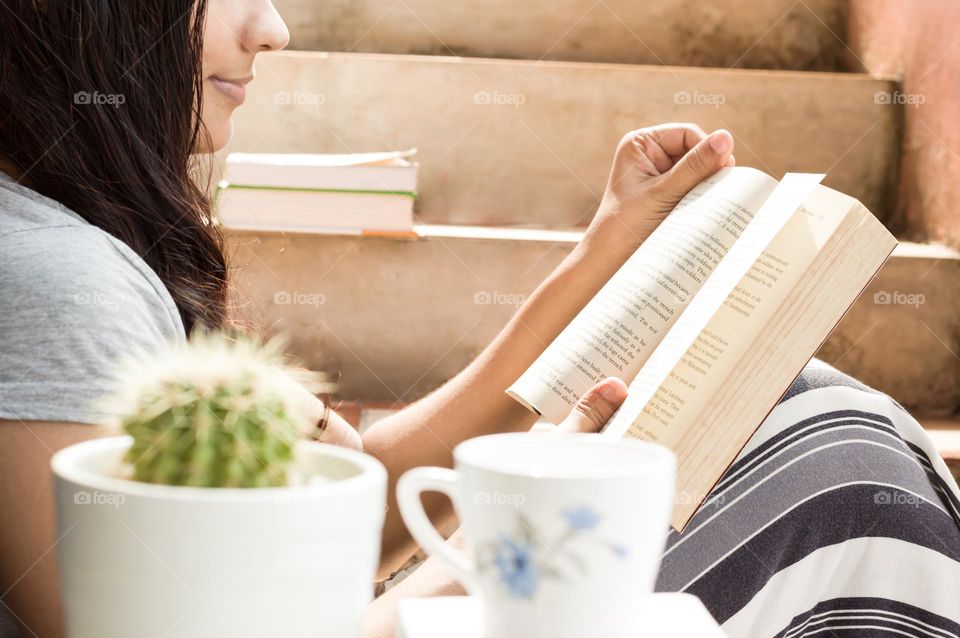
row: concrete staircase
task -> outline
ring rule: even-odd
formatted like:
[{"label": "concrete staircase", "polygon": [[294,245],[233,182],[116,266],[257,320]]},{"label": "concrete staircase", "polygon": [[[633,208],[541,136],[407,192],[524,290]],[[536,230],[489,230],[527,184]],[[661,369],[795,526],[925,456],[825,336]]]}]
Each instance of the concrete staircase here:
[{"label": "concrete staircase", "polygon": [[[523,300],[573,246],[600,198],[616,141],[631,128],[667,121],[695,121],[706,129],[724,127],[735,133],[738,164],[758,167],[778,176],[788,170],[829,172],[828,184],[861,199],[883,221],[893,213],[902,109],[884,98],[899,88],[895,81],[837,71],[844,44],[843,0],[693,1],[564,0],[550,5],[492,0],[445,3],[440,0],[280,1],[278,7],[291,26],[293,51],[263,56],[228,152],[348,152],[417,147],[421,164],[420,237],[412,240],[322,235],[230,232],[234,277],[248,316],[292,335],[294,351],[313,367],[340,374],[343,399],[395,403],[414,401],[446,381],[481,351]],[[912,243],[902,246],[820,351],[820,357],[895,397],[915,413],[950,420],[960,409],[960,252]]]},{"label": "concrete staircase", "polygon": [[892,149],[898,136],[898,112],[874,97],[895,90],[895,83],[857,74],[728,70],[565,62],[539,62],[397,55],[292,52],[263,57],[246,106],[238,112],[234,149],[274,152],[356,152],[377,148],[418,148],[421,165],[419,216],[424,223],[567,228],[588,223],[605,185],[615,144],[626,131],[646,124],[692,120],[708,130],[725,126],[736,135],[738,163],[758,167],[778,176],[789,170],[829,172],[828,184],[856,197],[879,216],[887,216],[896,164]]}]

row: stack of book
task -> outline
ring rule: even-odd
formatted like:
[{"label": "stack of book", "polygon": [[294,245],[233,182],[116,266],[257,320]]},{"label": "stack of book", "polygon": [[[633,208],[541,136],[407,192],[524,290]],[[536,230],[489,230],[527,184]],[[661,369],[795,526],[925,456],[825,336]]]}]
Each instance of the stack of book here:
[{"label": "stack of book", "polygon": [[416,195],[417,164],[410,159],[416,152],[416,148],[405,151],[353,154],[261,154],[233,153],[228,156],[223,180],[218,185],[216,199],[221,224],[230,229],[361,234],[413,235],[413,207]]}]

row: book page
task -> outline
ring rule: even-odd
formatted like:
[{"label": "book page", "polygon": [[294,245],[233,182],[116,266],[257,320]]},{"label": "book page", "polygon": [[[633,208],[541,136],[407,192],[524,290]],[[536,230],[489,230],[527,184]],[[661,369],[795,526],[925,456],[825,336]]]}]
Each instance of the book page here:
[{"label": "book page", "polygon": [[895,247],[897,240],[855,199],[819,186],[752,266],[630,425],[627,435],[658,442],[675,451],[678,461],[677,495],[672,521],[674,528],[682,530],[706,496],[804,366]]},{"label": "book page", "polygon": [[740,236],[777,185],[776,180],[755,169],[737,167],[722,170],[693,189],[509,390],[508,394],[554,423],[560,423],[583,393],[604,377],[615,376],[629,383]]},{"label": "book page", "polygon": [[666,378],[655,390],[648,403],[632,422],[627,435],[658,442],[674,449],[688,432],[684,425],[691,424],[728,377],[731,369],[750,345],[757,333],[769,320],[776,308],[784,302],[802,275],[847,213],[857,202],[820,185],[817,190],[791,218],[729,295]]},{"label": "book page", "polygon": [[[712,320],[745,279],[752,268],[823,178],[822,174],[790,174],[786,175],[754,218],[753,222],[726,256],[685,313],[639,372],[630,387],[627,399],[608,424],[604,434],[619,437],[629,431],[634,436],[660,442],[661,429],[653,428],[653,423],[668,426],[685,403],[703,394],[701,389],[687,386],[679,393],[679,387],[665,388],[664,384],[686,355],[695,347],[687,362],[707,373],[707,365],[729,344],[723,340],[736,337],[725,333],[717,339],[707,338],[699,341]],[[749,328],[741,321],[734,329],[743,335],[749,335]],[[723,374],[714,369],[712,378],[722,380]],[[756,300],[745,299],[746,303],[757,304]],[[655,401],[656,392],[664,388]]]},{"label": "book page", "polygon": [[231,166],[246,164],[251,164],[259,168],[270,165],[283,167],[298,166],[322,167],[369,166],[409,166],[411,157],[417,153],[417,149],[413,148],[403,151],[374,152],[366,153],[334,154],[254,153],[242,153],[238,152],[230,153],[227,158],[227,164],[228,176]]}]

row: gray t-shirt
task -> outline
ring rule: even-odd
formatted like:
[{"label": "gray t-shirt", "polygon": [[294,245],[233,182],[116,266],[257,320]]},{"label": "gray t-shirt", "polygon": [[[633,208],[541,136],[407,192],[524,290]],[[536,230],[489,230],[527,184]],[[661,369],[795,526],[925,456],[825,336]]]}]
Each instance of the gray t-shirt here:
[{"label": "gray t-shirt", "polygon": [[185,339],[181,318],[168,291],[148,265],[127,246],[58,203],[16,183],[0,171],[0,419],[57,421],[95,423],[100,419],[92,403],[101,396],[118,358],[152,350],[168,341]]}]

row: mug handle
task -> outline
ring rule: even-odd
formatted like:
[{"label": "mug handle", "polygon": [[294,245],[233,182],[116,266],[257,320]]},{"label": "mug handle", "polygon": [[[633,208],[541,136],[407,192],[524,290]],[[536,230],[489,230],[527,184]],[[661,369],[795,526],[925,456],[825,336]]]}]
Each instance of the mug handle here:
[{"label": "mug handle", "polygon": [[398,481],[397,490],[397,498],[401,516],[412,536],[429,555],[436,556],[444,562],[471,594],[474,588],[476,569],[473,561],[448,545],[425,513],[422,505],[421,494],[427,491],[433,491],[445,494],[453,501],[455,509],[459,511],[460,507],[455,488],[459,479],[455,470],[436,467],[418,467],[405,472]]}]

